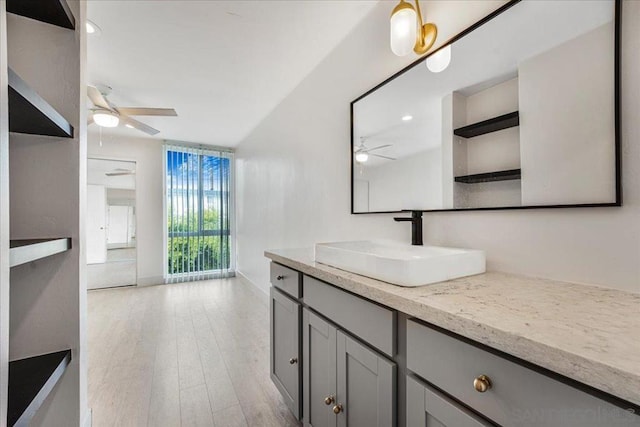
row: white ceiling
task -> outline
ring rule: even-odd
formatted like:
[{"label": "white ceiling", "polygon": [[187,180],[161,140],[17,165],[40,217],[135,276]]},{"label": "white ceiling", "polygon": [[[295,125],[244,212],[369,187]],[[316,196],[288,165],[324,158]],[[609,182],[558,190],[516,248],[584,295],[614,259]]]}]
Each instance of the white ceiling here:
[{"label": "white ceiling", "polygon": [[[90,35],[88,42],[88,83],[112,86],[113,92],[108,98],[118,106],[169,107],[177,109],[179,117],[140,117],[141,121],[162,131],[154,138],[179,140],[223,146],[236,146],[348,33],[375,5],[376,1],[359,0],[243,1],[172,1],[168,0],[130,1],[93,0],[88,2],[88,17],[102,29],[101,36]],[[118,127],[110,132],[134,136],[145,136],[142,132]]]}]

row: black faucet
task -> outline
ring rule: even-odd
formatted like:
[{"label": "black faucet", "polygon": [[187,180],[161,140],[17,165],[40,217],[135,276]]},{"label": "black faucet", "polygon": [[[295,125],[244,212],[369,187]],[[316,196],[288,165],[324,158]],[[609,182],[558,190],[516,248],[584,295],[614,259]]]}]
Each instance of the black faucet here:
[{"label": "black faucet", "polygon": [[410,218],[406,217],[395,217],[394,220],[400,222],[406,222],[410,221],[412,224],[412,245],[423,245],[423,238],[422,215],[422,211],[411,211],[412,214]]}]

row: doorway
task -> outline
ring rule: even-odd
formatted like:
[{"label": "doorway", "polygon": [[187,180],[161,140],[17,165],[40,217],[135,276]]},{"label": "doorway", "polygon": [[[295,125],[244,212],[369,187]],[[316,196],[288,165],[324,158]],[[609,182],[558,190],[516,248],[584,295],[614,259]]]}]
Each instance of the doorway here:
[{"label": "doorway", "polygon": [[137,285],[136,204],[136,162],[124,160],[88,158],[87,217],[86,231],[87,241],[87,289],[95,289]]}]

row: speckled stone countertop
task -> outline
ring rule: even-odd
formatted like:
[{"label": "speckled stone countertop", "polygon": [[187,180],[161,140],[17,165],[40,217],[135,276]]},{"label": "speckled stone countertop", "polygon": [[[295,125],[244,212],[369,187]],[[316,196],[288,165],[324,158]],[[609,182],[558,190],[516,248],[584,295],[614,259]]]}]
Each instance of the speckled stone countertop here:
[{"label": "speckled stone countertop", "polygon": [[315,262],[313,249],[266,250],[265,256],[276,262],[412,316],[507,353],[631,402],[640,406],[640,295],[621,291],[494,272],[413,288],[404,288],[337,269]]}]

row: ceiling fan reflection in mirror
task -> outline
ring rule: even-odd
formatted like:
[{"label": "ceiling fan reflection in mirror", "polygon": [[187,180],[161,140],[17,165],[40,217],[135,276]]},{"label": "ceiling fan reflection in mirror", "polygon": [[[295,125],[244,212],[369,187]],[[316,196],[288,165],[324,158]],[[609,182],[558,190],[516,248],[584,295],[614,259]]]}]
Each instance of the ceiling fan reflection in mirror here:
[{"label": "ceiling fan reflection in mirror", "polygon": [[117,168],[113,170],[105,173],[105,175],[110,177],[119,176],[124,176],[135,175],[135,171],[133,170],[121,168]]},{"label": "ceiling fan reflection in mirror", "polygon": [[176,117],[178,113],[172,108],[156,108],[134,107],[117,107],[106,98],[111,92],[111,88],[107,86],[87,86],[87,94],[94,106],[90,110],[88,125],[94,123],[101,127],[105,127],[110,128],[122,125],[132,129],[136,129],[153,136],[159,133],[160,131],[137,120],[130,116],[157,116]]},{"label": "ceiling fan reflection in mirror", "polygon": [[384,159],[389,160],[397,160],[394,158],[375,153],[372,152],[378,150],[389,147],[393,144],[386,144],[378,146],[372,148],[368,148],[365,144],[366,137],[360,137],[360,144],[354,149],[355,157],[356,162],[360,163],[364,163],[369,160],[369,156],[373,156]]}]

